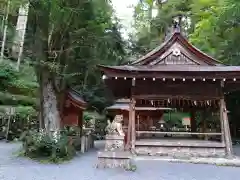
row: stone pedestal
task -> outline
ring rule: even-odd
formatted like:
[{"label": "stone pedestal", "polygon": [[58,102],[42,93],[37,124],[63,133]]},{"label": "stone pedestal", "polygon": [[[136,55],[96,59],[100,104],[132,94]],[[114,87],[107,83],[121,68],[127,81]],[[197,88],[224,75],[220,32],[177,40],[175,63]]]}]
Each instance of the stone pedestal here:
[{"label": "stone pedestal", "polygon": [[131,164],[131,153],[126,151],[124,151],[124,136],[114,135],[106,135],[106,139],[105,150],[102,152],[98,152],[98,160],[97,167],[100,168],[114,168],[118,167],[125,168],[130,168]]},{"label": "stone pedestal", "polygon": [[124,151],[124,136],[114,135],[106,135],[105,151]]},{"label": "stone pedestal", "polygon": [[103,152],[98,152],[98,159],[97,168],[119,168],[130,169],[131,167],[131,157],[132,157],[130,152],[124,151],[121,152],[121,151],[116,152],[112,151],[105,151]]}]

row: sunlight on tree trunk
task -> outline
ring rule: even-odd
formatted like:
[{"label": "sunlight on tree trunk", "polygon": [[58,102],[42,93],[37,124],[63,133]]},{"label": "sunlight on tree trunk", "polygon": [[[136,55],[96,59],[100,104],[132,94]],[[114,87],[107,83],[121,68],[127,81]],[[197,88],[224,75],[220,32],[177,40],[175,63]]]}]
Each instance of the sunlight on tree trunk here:
[{"label": "sunlight on tree trunk", "polygon": [[6,14],[4,15],[3,28],[4,26],[3,30],[4,28],[3,32],[3,36],[1,50],[1,57],[0,61],[2,61],[4,57],[4,53],[6,41],[7,32],[8,24],[8,20],[10,5],[10,0],[7,1]]},{"label": "sunlight on tree trunk", "polygon": [[22,55],[24,42],[26,29],[28,17],[29,6],[29,2],[26,3],[21,5],[19,9],[19,11],[16,28],[16,34],[14,38],[12,49],[12,56],[15,58],[17,58],[17,65],[16,69],[19,70],[20,63]]}]

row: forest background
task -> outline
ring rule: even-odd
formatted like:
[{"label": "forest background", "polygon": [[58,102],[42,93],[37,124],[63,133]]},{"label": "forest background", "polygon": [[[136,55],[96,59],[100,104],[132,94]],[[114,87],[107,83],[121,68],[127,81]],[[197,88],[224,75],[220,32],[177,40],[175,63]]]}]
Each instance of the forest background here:
[{"label": "forest background", "polygon": [[[192,44],[204,52],[229,65],[240,65],[240,1],[236,0],[169,0],[165,1],[157,0],[140,0],[134,7],[134,16],[133,31],[129,34],[128,39],[122,37],[121,30],[121,24],[114,10],[110,0],[30,0],[12,0],[7,1],[1,0],[0,5],[1,23],[0,36],[2,44],[1,48],[0,71],[0,108],[2,119],[9,118],[5,111],[10,107],[14,107],[14,123],[12,131],[21,133],[23,129],[19,124],[25,124],[27,129],[32,124],[37,125],[47,123],[51,118],[55,120],[51,126],[57,129],[61,118],[64,91],[68,85],[77,90],[88,104],[88,112],[85,119],[92,115],[100,117],[106,107],[113,103],[113,99],[106,90],[101,79],[101,75],[96,66],[97,64],[116,65],[127,63],[138,58],[162,43],[175,17],[181,17],[181,26],[184,34]],[[238,124],[237,120],[240,116],[237,106],[240,98],[239,93],[236,92],[227,96],[227,101],[230,112],[231,125]],[[19,28],[18,23],[23,16],[27,19],[26,27],[20,24],[23,29]],[[1,121],[2,132],[6,127],[6,121]],[[50,105],[51,109],[46,109],[46,104]],[[176,119],[182,118],[176,115]],[[25,29],[24,34],[21,32]]]}]

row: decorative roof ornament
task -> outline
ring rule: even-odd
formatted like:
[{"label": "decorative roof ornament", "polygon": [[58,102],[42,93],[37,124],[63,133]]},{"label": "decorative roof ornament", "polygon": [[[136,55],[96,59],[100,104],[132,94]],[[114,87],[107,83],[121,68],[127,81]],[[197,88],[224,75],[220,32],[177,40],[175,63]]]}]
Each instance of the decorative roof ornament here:
[{"label": "decorative roof ornament", "polygon": [[171,27],[168,27],[166,33],[165,31],[165,36],[164,41],[167,41],[170,37],[171,39],[172,34],[177,33],[175,32],[179,32],[180,34],[181,30],[181,16],[177,16],[172,19],[172,23]]},{"label": "decorative roof ornament", "polygon": [[181,52],[180,53],[180,49],[176,48],[172,50],[174,51],[172,52],[174,56],[180,56]]},{"label": "decorative roof ornament", "polygon": [[173,18],[173,31],[176,32],[181,32],[181,23],[182,17],[181,16],[177,16]]}]

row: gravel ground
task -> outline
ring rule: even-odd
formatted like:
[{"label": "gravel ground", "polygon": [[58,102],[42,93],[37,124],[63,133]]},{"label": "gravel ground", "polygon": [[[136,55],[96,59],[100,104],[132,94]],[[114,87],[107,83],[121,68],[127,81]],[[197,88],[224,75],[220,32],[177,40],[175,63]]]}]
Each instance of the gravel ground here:
[{"label": "gravel ground", "polygon": [[[238,179],[240,170],[240,168],[234,167],[221,167],[209,165],[175,163],[171,163],[158,161],[137,161],[137,168],[136,172],[128,172],[121,169],[98,169],[94,168],[97,159],[96,149],[83,155],[80,155],[70,162],[60,165],[42,164],[23,158],[16,157],[14,154],[19,148],[19,144],[16,144],[0,142],[0,180],[72,180],[76,179],[81,180],[152,180],[229,180]],[[96,144],[99,147],[103,144]],[[240,150],[238,147],[237,151]]]}]

